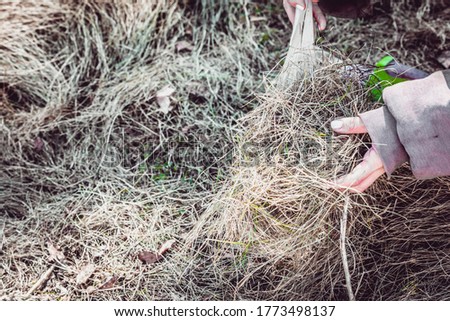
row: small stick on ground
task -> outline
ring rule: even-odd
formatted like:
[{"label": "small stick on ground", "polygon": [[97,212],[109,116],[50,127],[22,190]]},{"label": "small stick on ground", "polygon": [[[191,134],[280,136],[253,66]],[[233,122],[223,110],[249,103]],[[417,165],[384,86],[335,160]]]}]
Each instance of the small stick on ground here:
[{"label": "small stick on ground", "polygon": [[26,297],[29,297],[33,292],[44,284],[49,278],[55,267],[55,265],[52,265],[39,279],[32,287],[28,292],[27,291]]},{"label": "small stick on ground", "polygon": [[348,198],[347,196],[346,201],[344,207],[343,216],[340,223],[340,246],[341,254],[344,270],[346,285],[349,297],[349,300],[354,301],[355,301],[355,297],[352,289],[351,282],[350,274],[348,265],[346,249],[345,245],[346,237],[346,230],[348,211]]}]

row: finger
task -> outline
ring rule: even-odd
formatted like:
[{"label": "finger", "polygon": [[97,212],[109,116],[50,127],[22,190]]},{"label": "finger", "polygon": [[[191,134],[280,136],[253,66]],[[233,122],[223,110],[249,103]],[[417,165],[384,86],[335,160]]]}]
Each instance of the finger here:
[{"label": "finger", "polygon": [[367,133],[367,130],[363,122],[360,117],[346,117],[348,118],[343,118],[335,120],[331,122],[331,126],[334,131],[338,133],[345,134],[352,134]]},{"label": "finger", "polygon": [[[381,169],[384,171],[383,164],[379,155],[377,151],[373,147],[368,151],[367,151],[362,162],[353,169],[352,172],[342,177],[335,182],[337,186],[342,188],[351,187],[355,187],[364,183],[364,181],[370,177],[374,173]],[[375,179],[379,177],[378,175]]]},{"label": "finger", "polygon": [[290,21],[293,25],[294,24],[295,18],[295,9],[289,4],[288,0],[284,0],[283,3],[283,5]]},{"label": "finger", "polygon": [[363,192],[369,187],[381,176],[385,173],[385,172],[384,168],[380,168],[375,171],[370,174],[370,175],[357,185],[348,190],[353,193],[361,193]]},{"label": "finger", "polygon": [[340,188],[346,188],[356,186],[363,182],[365,178],[366,178],[373,172],[378,169],[376,169],[370,168],[370,167],[367,162],[363,161],[354,168],[350,173],[339,178],[335,183],[336,186]]},{"label": "finger", "polygon": [[296,7],[298,4],[302,9],[303,11],[306,7],[305,1],[303,0],[290,0],[288,1],[289,3],[292,7]]},{"label": "finger", "polygon": [[323,12],[318,5],[319,4],[314,3],[313,6],[313,14],[316,21],[318,25],[320,31],[321,31],[325,30],[327,23],[326,18]]}]

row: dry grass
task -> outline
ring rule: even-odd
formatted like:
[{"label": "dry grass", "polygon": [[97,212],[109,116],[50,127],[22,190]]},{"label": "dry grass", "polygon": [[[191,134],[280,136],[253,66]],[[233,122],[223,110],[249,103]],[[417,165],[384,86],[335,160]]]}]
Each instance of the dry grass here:
[{"label": "dry grass", "polygon": [[[449,299],[450,248],[448,244],[449,178],[418,182],[408,177],[406,167],[395,173],[394,180],[381,180],[364,196],[351,196],[326,189],[325,181],[350,169],[357,160],[367,137],[333,139],[328,124],[334,117],[372,108],[362,88],[341,78],[335,67],[324,67],[312,78],[296,82],[290,90],[282,93],[271,86],[274,77],[268,71],[280,58],[290,37],[281,6],[270,1],[266,4],[224,1],[41,1],[9,1],[0,3],[0,64],[0,124],[2,139],[0,202],[0,296],[4,299],[166,299],[170,300],[247,299],[348,299],[349,285],[357,299]],[[336,48],[360,64],[388,50],[408,64],[422,64],[427,71],[438,68],[432,49],[447,50],[446,38],[449,34],[443,5],[428,0],[424,6],[405,1],[393,4],[393,14],[354,22],[332,20],[330,30],[324,34],[327,46]],[[157,264],[145,265],[136,258],[141,250],[156,251],[165,240],[177,240],[173,248]],[[169,114],[161,112],[155,98],[156,92],[168,84],[176,89]],[[86,283],[76,284],[76,277],[87,263],[95,264],[96,270]],[[51,242],[65,257],[53,258],[47,246]],[[49,278],[29,294],[38,279],[50,269]],[[346,245],[348,269],[343,268],[342,242]],[[190,49],[176,50],[182,40],[194,46]],[[341,232],[343,213],[347,215],[345,239]],[[386,25],[392,25],[393,35],[387,34]],[[101,286],[114,277],[114,285]],[[268,20],[254,21],[250,17],[262,17]],[[255,98],[252,93],[267,91]]]}]

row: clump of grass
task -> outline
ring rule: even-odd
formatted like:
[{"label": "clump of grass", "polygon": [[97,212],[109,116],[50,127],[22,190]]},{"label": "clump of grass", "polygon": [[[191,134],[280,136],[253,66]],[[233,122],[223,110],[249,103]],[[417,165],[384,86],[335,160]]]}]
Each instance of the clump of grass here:
[{"label": "clump of grass", "polygon": [[[313,79],[306,78],[296,83],[285,93],[274,87],[261,97],[260,106],[243,119],[246,131],[237,144],[232,178],[206,212],[202,220],[193,232],[192,240],[198,240],[195,235],[202,235],[204,241],[199,246],[214,253],[215,264],[223,266],[234,259],[235,268],[228,271],[227,277],[235,277],[237,282],[235,293],[243,293],[247,298],[272,299],[290,298],[295,299],[331,299],[344,298],[345,284],[340,276],[344,276],[339,245],[339,219],[342,215],[344,207],[350,207],[350,225],[365,225],[371,216],[360,212],[371,208],[364,197],[349,197],[343,193],[332,192],[327,182],[352,167],[362,141],[355,137],[342,140],[333,138],[329,128],[330,121],[338,116],[354,114],[368,102],[364,90],[342,80],[339,66],[332,65],[316,72]],[[244,264],[240,257],[246,255]]]}]

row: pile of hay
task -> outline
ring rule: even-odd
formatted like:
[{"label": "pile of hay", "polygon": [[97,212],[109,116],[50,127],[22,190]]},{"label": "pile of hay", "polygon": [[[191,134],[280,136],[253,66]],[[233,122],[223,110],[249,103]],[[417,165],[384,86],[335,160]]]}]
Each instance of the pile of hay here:
[{"label": "pile of hay", "polygon": [[[348,299],[352,292],[356,299],[448,299],[450,262],[448,210],[449,178],[418,182],[408,176],[407,166],[396,172],[392,180],[380,180],[364,196],[349,195],[328,189],[326,182],[352,168],[362,154],[369,137],[334,138],[328,124],[335,117],[373,108],[362,87],[341,77],[336,66],[325,66],[311,78],[301,79],[287,91],[276,90],[269,70],[281,59],[289,38],[289,26],[278,0],[263,4],[244,1],[137,0],[133,1],[39,1],[17,0],[0,3],[0,128],[1,132],[0,223],[0,297],[4,299],[178,299],[202,300],[213,299]],[[363,23],[331,20],[325,43],[346,53],[357,50],[351,59],[362,64],[374,48],[393,50],[406,63],[424,62],[427,71],[438,67],[426,47],[413,46],[403,37],[386,37],[386,23],[396,24],[395,36],[416,25],[408,35],[432,34],[438,51],[449,49],[445,41],[449,28],[441,20],[443,4],[427,1],[425,7],[406,0],[393,5],[391,16],[369,18],[370,30]],[[156,252],[163,243],[174,240],[174,244],[157,263],[144,264],[138,257],[142,251]],[[158,104],[157,93],[167,87],[173,88],[169,107]],[[372,38],[370,49],[354,40]],[[358,27],[365,31],[356,38]],[[265,77],[267,89],[260,84]],[[264,92],[255,99],[251,95]]]}]

